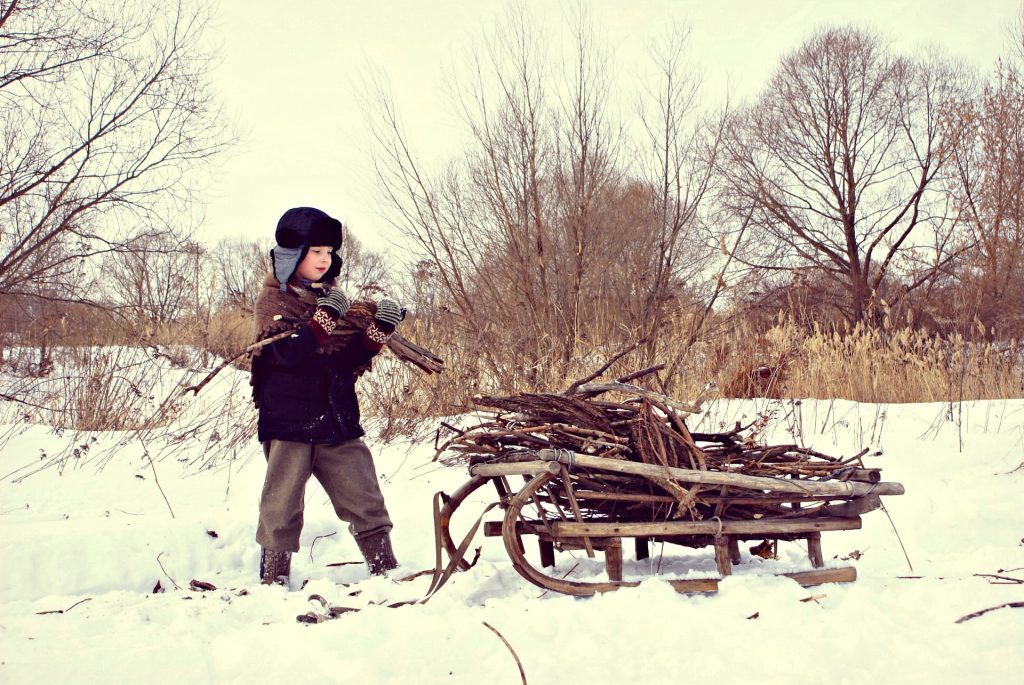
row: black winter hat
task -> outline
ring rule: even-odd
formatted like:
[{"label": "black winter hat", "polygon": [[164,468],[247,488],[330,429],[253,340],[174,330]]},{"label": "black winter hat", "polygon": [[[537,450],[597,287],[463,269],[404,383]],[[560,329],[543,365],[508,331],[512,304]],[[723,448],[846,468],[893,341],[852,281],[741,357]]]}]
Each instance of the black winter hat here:
[{"label": "black winter hat", "polygon": [[283,247],[290,248],[317,246],[332,246],[337,252],[342,244],[342,223],[318,209],[309,207],[299,207],[287,210],[278,221],[275,236],[277,244]]},{"label": "black winter hat", "polygon": [[279,219],[275,233],[276,247],[271,252],[273,270],[281,285],[281,289],[285,291],[286,283],[295,272],[298,265],[305,257],[311,246],[330,246],[334,248],[330,267],[324,275],[324,280],[331,281],[340,274],[342,263],[339,253],[342,243],[342,223],[318,209],[309,207],[299,207],[287,210]]}]

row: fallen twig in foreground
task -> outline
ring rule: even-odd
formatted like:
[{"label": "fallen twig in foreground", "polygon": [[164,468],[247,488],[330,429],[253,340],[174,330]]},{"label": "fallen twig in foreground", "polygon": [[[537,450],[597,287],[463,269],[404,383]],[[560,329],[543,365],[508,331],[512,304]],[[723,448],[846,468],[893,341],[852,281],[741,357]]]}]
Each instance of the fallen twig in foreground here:
[{"label": "fallen twig in foreground", "polygon": [[85,602],[89,601],[93,598],[85,598],[73,604],[66,609],[51,610],[47,611],[37,612],[36,611],[37,615],[60,614],[64,614],[68,612],[72,609]]},{"label": "fallen twig in foreground", "polygon": [[1024,608],[1024,601],[1020,601],[1018,602],[1010,602],[980,610],[966,615],[956,620],[955,623],[959,624],[971,619],[979,617],[989,612],[1004,608]]},{"label": "fallen twig in foreground", "polygon": [[509,650],[517,664],[523,685],[527,685],[527,681],[521,661],[513,648],[503,635],[491,625],[484,621],[483,625],[489,629],[497,635]]},{"label": "fallen twig in foreground", "polygon": [[1024,579],[1022,579],[1006,576],[995,574],[975,574],[973,576],[993,579],[995,580],[989,580],[989,583],[994,584],[1024,584]]}]

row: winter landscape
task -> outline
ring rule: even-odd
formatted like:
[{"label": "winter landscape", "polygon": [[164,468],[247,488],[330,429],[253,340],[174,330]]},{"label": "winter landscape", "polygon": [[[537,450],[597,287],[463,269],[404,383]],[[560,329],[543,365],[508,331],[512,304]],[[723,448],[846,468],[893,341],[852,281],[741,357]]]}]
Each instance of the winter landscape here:
[{"label": "winter landscape", "polygon": [[[713,3],[691,0],[297,2],[287,6],[238,0],[0,0],[0,683],[275,683],[617,685],[631,683],[900,684],[1019,683],[1024,655],[1024,1],[767,0]],[[483,486],[463,500],[449,523],[473,564],[457,573],[437,545],[435,506],[468,482],[471,457],[500,477],[542,473],[531,520],[519,514],[530,493],[505,499],[504,545],[495,489]],[[620,570],[592,541],[631,537],[650,539],[649,557],[623,545],[624,585],[591,597],[560,593],[572,583],[608,583]],[[298,498],[312,453],[331,461],[334,497],[362,510],[359,546],[315,479]],[[565,543],[543,588],[519,574],[550,559],[538,539]],[[284,484],[261,500],[267,462],[257,436],[257,415]],[[847,573],[857,580],[804,586],[784,574]],[[271,584],[284,568],[304,505],[304,525],[287,584]],[[766,547],[756,535],[788,529],[803,532]],[[874,468],[891,487],[875,509]],[[720,578],[715,593],[676,592]],[[375,464],[350,440],[363,429]]]},{"label": "winter landscape", "polygon": [[[104,448],[119,442],[118,434],[68,436],[42,425],[6,424],[0,490],[0,556],[3,560],[0,669],[3,682],[288,682],[447,683],[668,683],[689,680],[778,683],[1014,683],[1024,666],[1024,610],[1008,606],[965,620],[974,612],[1024,600],[1024,514],[1019,501],[1024,478],[1024,400],[870,406],[838,400],[713,402],[689,421],[695,431],[762,414],[772,416],[769,440],[795,437],[825,452],[848,455],[869,446],[866,466],[882,468],[884,479],[905,484],[906,495],[884,498],[886,510],[865,514],[863,529],[822,535],[826,565],[853,564],[859,580],[806,588],[771,573],[811,568],[798,543],[780,543],[778,560],[764,560],[743,549],[743,562],[715,595],[679,595],[662,579],[715,576],[713,552],[667,546],[642,563],[625,554],[626,577],[644,579],[640,586],[585,599],[545,592],[515,574],[499,538],[476,537],[482,556],[472,570],[456,574],[427,603],[390,608],[386,604],[422,598],[432,578],[400,579],[435,566],[431,500],[436,491],[451,492],[468,478],[465,470],[434,464],[432,439],[384,444],[370,440],[395,522],[394,540],[401,567],[386,578],[369,578],[356,546],[314,481],[307,491],[306,523],[290,589],[258,585],[255,526],[263,456],[253,439],[234,458],[205,467],[206,434],[172,445],[149,444],[150,462],[139,443],[121,446],[115,458],[104,458]],[[200,394],[180,420],[183,426],[224,399],[243,375],[228,369]],[[600,559],[566,553],[558,555],[558,571],[579,579],[604,573]],[[318,624],[299,623],[298,614],[326,612],[318,594],[330,605],[360,609]],[[478,506],[467,501],[452,529],[460,538],[487,502],[483,493]],[[662,577],[653,577],[650,565],[663,553]]]}]

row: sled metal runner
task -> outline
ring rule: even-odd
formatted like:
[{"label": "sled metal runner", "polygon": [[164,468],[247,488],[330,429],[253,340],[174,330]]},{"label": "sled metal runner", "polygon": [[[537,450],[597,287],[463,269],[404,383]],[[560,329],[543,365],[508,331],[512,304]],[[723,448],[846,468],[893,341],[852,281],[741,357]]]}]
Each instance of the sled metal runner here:
[{"label": "sled metal runner", "polygon": [[[862,514],[881,507],[881,496],[901,495],[905,491],[900,483],[882,482],[877,468],[848,473],[846,480],[823,480],[812,478],[751,476],[738,473],[678,468],[580,454],[563,449],[542,449],[518,454],[515,460],[470,462],[470,478],[446,500],[440,511],[440,541],[452,560],[464,569],[468,567],[452,537],[451,522],[457,510],[483,487],[490,485],[504,514],[501,520],[484,522],[484,535],[501,537],[514,569],[527,580],[542,588],[566,594],[586,596],[638,585],[642,578],[624,578],[623,541],[631,538],[636,560],[649,558],[651,541],[713,551],[718,577],[667,580],[678,592],[715,592],[719,582],[741,563],[740,541],[801,540],[806,546],[811,570],[781,574],[806,586],[856,580],[855,567],[825,567],[821,543],[822,532],[860,529]],[[578,581],[555,574],[555,552],[583,550],[589,558],[603,552],[606,580]],[[687,517],[686,502],[721,512],[719,516]],[[527,541],[537,544],[538,554],[527,557]],[[751,517],[749,512],[759,508],[771,514]],[[744,513],[730,517],[730,508]]]}]

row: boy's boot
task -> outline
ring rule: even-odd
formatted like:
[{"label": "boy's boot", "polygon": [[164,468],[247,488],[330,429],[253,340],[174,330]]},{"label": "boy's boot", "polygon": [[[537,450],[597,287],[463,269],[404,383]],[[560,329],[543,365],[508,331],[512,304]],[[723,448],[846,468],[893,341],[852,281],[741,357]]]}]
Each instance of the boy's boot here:
[{"label": "boy's boot", "polygon": [[266,585],[275,584],[279,584],[288,587],[290,572],[290,561],[291,553],[286,551],[280,552],[261,547],[260,573],[261,583]]},{"label": "boy's boot", "polygon": [[389,571],[396,568],[398,564],[393,552],[389,532],[383,531],[356,538],[357,544],[367,563],[370,574],[375,576],[384,575]]}]

